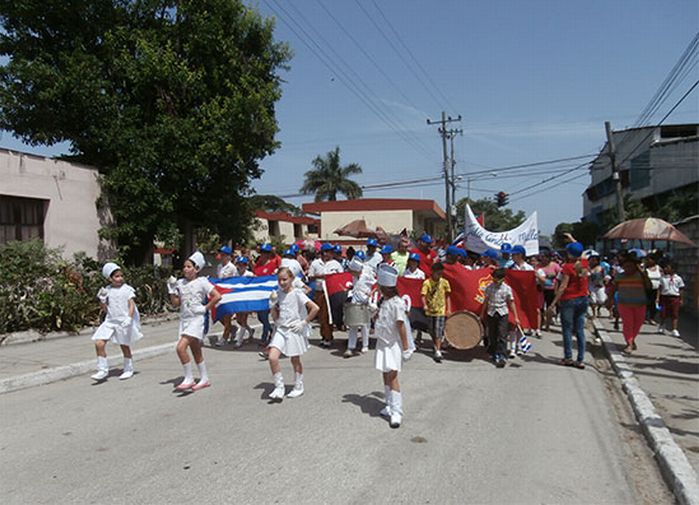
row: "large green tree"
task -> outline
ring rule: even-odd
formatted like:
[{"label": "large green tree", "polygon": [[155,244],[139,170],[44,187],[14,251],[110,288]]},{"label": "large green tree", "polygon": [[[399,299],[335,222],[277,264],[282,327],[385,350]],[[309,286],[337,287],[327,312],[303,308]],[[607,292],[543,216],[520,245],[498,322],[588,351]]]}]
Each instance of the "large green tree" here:
[{"label": "large green tree", "polygon": [[315,194],[315,201],[327,200],[336,201],[338,193],[342,193],[349,199],[356,199],[361,197],[363,193],[362,188],[354,181],[348,178],[353,175],[362,173],[362,169],[358,164],[354,163],[342,167],[340,163],[340,150],[339,146],[322,157],[318,155],[312,162],[314,168],[306,172],[304,183],[300,190],[304,194]]},{"label": "large green tree", "polygon": [[279,72],[291,57],[287,45],[273,41],[273,22],[236,0],[0,0],[0,54],[10,58],[0,69],[0,127],[14,132],[19,138],[33,145],[69,141],[71,154],[68,158],[97,167],[103,175],[103,194],[116,221],[102,230],[104,236],[116,239],[132,263],[146,260],[155,234],[174,223],[186,235],[199,226],[206,226],[226,238],[244,234],[251,215],[244,196],[250,193],[250,180],[260,176],[259,160],[278,148],[274,105],[281,95]]},{"label": "large green tree", "polygon": [[496,202],[488,199],[470,200],[467,198],[462,198],[456,203],[457,213],[457,223],[458,229],[462,229],[464,225],[466,204],[469,204],[475,215],[485,214],[485,229],[496,232],[511,230],[524,222],[526,218],[525,213],[521,210],[514,213],[511,209],[497,206]]}]

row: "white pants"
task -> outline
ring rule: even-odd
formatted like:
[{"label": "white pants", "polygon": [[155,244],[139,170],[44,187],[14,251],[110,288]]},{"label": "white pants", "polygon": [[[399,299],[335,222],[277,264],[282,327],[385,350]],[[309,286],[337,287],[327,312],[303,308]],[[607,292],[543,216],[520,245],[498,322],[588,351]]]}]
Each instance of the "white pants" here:
[{"label": "white pants", "polygon": [[369,346],[369,330],[368,325],[363,325],[359,326],[350,327],[348,331],[348,349],[355,349],[357,342],[358,332],[361,328],[362,336],[362,347],[365,348]]}]

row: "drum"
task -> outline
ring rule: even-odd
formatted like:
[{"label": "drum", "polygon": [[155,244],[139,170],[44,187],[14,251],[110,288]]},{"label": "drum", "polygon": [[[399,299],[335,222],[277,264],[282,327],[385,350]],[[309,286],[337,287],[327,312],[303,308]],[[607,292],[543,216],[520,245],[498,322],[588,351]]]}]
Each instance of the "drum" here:
[{"label": "drum", "polygon": [[369,324],[370,320],[370,313],[368,305],[364,304],[356,304],[349,302],[343,304],[344,316],[344,324],[348,327],[354,327]]},{"label": "drum", "polygon": [[481,340],[484,334],[484,328],[481,319],[474,313],[467,311],[461,311],[452,314],[447,319],[445,325],[445,335],[446,339],[454,348],[464,350],[473,348],[477,346]]}]

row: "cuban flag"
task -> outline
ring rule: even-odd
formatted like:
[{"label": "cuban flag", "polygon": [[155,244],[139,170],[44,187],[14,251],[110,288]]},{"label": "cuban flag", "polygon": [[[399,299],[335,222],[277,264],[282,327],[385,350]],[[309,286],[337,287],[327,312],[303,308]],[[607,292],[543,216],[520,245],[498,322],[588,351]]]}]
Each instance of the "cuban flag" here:
[{"label": "cuban flag", "polygon": [[215,288],[222,296],[221,300],[213,310],[211,315],[214,322],[219,320],[224,316],[234,314],[238,312],[256,312],[269,310],[269,299],[272,292],[278,289],[277,277],[273,276],[249,277],[233,277],[224,279],[208,278]]}]

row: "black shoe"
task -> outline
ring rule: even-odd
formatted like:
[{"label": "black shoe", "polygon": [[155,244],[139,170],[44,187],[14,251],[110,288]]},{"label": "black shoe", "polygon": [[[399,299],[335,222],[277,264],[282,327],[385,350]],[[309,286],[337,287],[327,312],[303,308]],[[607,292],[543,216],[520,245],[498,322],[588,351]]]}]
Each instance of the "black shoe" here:
[{"label": "black shoe", "polygon": [[497,368],[504,368],[506,365],[506,360],[502,359],[497,359],[495,364]]}]

